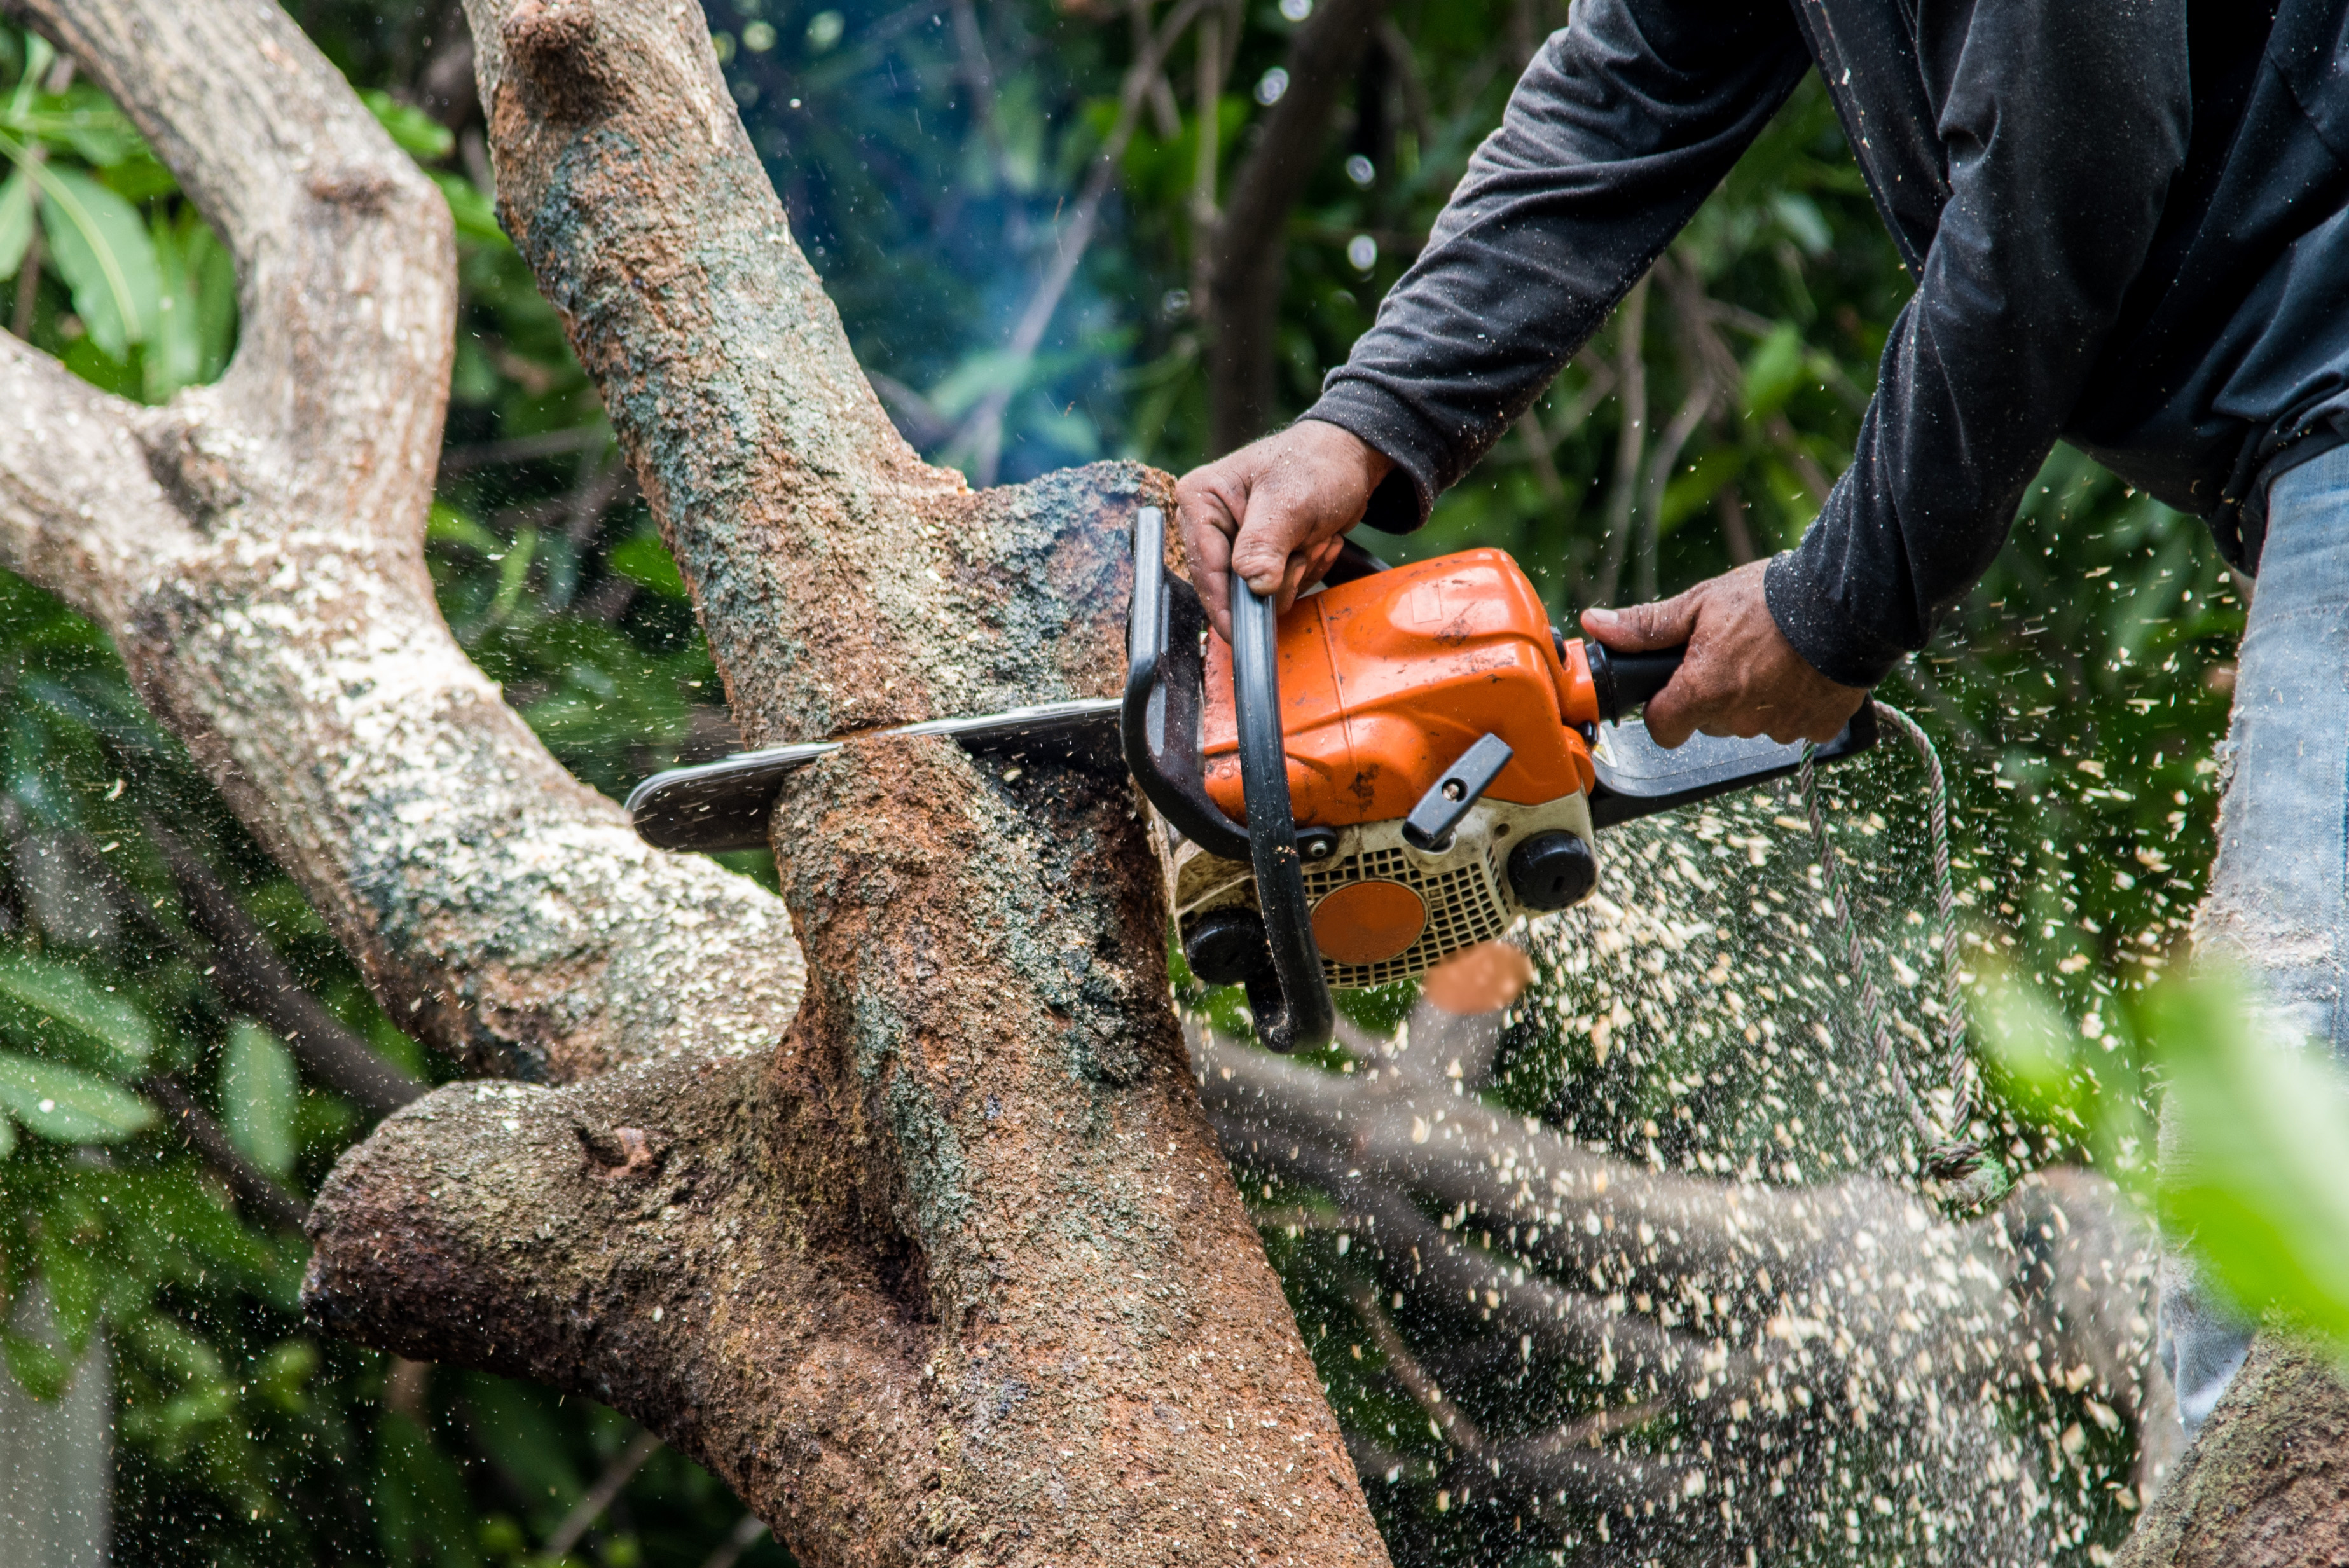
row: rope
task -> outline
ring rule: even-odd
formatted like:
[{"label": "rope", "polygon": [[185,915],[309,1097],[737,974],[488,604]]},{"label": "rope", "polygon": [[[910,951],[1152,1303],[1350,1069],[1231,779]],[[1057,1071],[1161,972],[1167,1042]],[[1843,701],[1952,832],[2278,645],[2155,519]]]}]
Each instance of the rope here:
[{"label": "rope", "polygon": [[1944,982],[1945,1016],[1941,1033],[1955,1132],[1937,1127],[1910,1082],[1884,1017],[1880,994],[1866,960],[1815,783],[1814,747],[1806,747],[1798,772],[1798,787],[1851,975],[1858,981],[1863,1022],[1879,1069],[1889,1080],[1922,1151],[1926,1190],[1947,1210],[1960,1215],[1978,1212],[2002,1198],[2011,1182],[1997,1156],[1964,1134],[1973,1117],[1966,1082],[1966,1026],[1951,857],[1947,783],[1937,751],[1920,727],[1905,711],[1878,701],[1874,712],[1907,740],[1922,764],[1926,777]]}]

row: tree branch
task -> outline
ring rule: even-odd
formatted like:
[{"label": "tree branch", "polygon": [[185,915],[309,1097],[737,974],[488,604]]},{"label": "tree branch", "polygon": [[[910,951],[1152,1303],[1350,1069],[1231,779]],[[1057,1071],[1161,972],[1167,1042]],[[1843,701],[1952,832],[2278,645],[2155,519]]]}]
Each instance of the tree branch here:
[{"label": "tree branch", "polygon": [[959,446],[968,444],[979,485],[994,484],[999,462],[1003,418],[1094,234],[1102,204],[1112,189],[1143,105],[1154,87],[1164,88],[1163,67],[1166,57],[1210,0],[1182,0],[1155,32],[1145,31],[1146,0],[1133,9],[1140,42],[1123,81],[1117,115],[1094,160],[1068,220],[1056,237],[1053,258],[1030,298],[1005,347],[1000,386],[982,398],[964,422]]},{"label": "tree branch", "polygon": [[1352,78],[1385,11],[1385,0],[1323,0],[1294,35],[1284,62],[1289,85],[1259,122],[1257,141],[1235,175],[1216,229],[1206,308],[1210,332],[1209,393],[1212,450],[1219,454],[1261,435],[1275,414],[1278,313],[1285,266],[1287,222],[1321,153],[1340,95]]},{"label": "tree branch", "polygon": [[0,346],[0,562],[63,594],[106,627],[150,707],[182,738],[262,842],[296,877],[396,1019],[456,1056],[493,1069],[560,1078],[663,1050],[761,1047],[779,1037],[797,994],[785,915],[754,885],[705,863],[661,859],[636,841],[615,808],[573,782],[464,656],[438,614],[421,553],[453,336],[453,253],[445,203],[278,7],[254,0],[20,0],[21,11],[74,51],[116,97],[226,237],[238,261],[243,312],[239,351],[225,380],[148,410],[103,396],[18,342]]},{"label": "tree branch", "polygon": [[221,1173],[239,1198],[264,1222],[283,1231],[301,1232],[307,1211],[298,1200],[236,1149],[218,1122],[174,1079],[163,1075],[143,1078],[138,1086],[141,1093],[163,1108],[169,1123],[209,1165]]}]

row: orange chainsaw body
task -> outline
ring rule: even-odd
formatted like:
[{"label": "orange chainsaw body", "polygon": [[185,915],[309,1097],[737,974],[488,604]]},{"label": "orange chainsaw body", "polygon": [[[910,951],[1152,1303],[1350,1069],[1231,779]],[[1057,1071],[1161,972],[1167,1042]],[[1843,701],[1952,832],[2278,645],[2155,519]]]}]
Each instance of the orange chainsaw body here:
[{"label": "orange chainsaw body", "polygon": [[[1486,733],[1501,737],[1514,754],[1485,794],[1490,799],[1531,807],[1589,791],[1597,777],[1579,726],[1598,721],[1598,697],[1578,641],[1560,650],[1540,596],[1511,557],[1497,549],[1479,549],[1374,573],[1302,597],[1278,623],[1278,676],[1292,815],[1301,826],[1340,828],[1403,818],[1452,764]],[[1211,632],[1206,653],[1201,734],[1206,791],[1228,816],[1246,820],[1228,645]]]}]

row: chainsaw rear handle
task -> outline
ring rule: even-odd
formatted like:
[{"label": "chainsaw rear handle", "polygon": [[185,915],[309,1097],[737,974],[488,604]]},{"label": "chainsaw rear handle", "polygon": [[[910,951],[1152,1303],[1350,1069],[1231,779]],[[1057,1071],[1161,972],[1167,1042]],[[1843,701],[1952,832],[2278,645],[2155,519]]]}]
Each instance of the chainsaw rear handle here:
[{"label": "chainsaw rear handle", "polygon": [[1610,650],[1595,639],[1585,639],[1584,647],[1600,716],[1605,722],[1619,723],[1668,686],[1683,663],[1688,653],[1687,645],[1648,653],[1626,653]]}]

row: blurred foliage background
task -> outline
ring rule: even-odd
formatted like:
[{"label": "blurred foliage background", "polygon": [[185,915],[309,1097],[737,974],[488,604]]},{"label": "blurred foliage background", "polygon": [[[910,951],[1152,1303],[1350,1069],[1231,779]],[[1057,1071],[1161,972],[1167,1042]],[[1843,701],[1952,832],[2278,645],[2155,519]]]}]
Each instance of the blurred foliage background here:
[{"label": "blurred foliage background", "polygon": [[[449,1074],[380,1013],[317,919],[136,701],[103,637],[46,594],[0,575],[0,1252],[10,1372],[47,1396],[102,1341],[119,1399],[113,1536],[122,1563],[783,1563],[711,1478],[605,1411],[498,1379],[400,1363],[310,1334],[295,1311],[305,1196],[375,1114],[298,1061],[284,1011],[256,1006],[254,977],[290,972],[342,1041],[425,1080]],[[1122,454],[1178,470],[1301,409],[1400,274],[1538,40],[1565,19],[1557,0],[1208,0],[1205,3],[712,0],[713,40],[758,147],[885,402],[915,444],[984,482]],[[1886,694],[1920,715],[1951,764],[1971,954],[2028,982],[2060,1037],[1995,1111],[2017,1163],[2134,1155],[2080,1113],[2102,1091],[2136,1104],[2141,1042],[2127,1000],[2173,963],[2210,852],[2215,774],[2242,603],[2199,528],[2059,449],[1991,577]],[[1523,560],[1560,611],[1669,591],[1795,542],[1847,457],[1888,327],[1909,290],[1821,91],[1807,83],[1609,325],[1417,536],[1367,541],[1392,559],[1497,543]],[[495,223],[470,56],[457,6],[288,0],[291,11],[445,191],[457,222],[464,304],[429,561],[450,625],[560,758],[606,792],[733,741],[689,604],[554,316]],[[234,281],[226,254],[120,114],[36,37],[0,28],[0,321],[92,382],[151,403],[220,375],[236,342]],[[1468,1522],[1410,1489],[1372,1491],[1404,1561],[1486,1560]],[[1553,1090],[1591,1047],[1588,1017],[1532,1006],[1506,1050]],[[1624,1056],[1615,1070],[1662,1080],[1676,1068]]]}]

